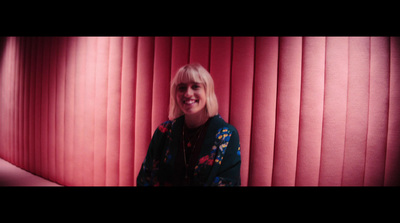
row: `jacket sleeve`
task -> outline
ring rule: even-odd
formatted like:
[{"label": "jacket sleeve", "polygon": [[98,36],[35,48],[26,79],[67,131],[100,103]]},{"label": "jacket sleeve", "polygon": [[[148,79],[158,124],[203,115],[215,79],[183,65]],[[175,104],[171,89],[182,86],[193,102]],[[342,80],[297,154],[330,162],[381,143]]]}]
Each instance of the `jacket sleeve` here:
[{"label": "jacket sleeve", "polygon": [[240,174],[241,159],[240,148],[239,136],[236,128],[232,133],[227,147],[224,155],[221,161],[221,165],[216,175],[211,184],[211,186],[240,186],[241,183]]},{"label": "jacket sleeve", "polygon": [[158,180],[159,160],[159,156],[158,156],[160,144],[160,139],[162,136],[162,132],[157,128],[154,133],[151,142],[150,142],[146,156],[143,162],[139,173],[137,179],[137,186],[157,186],[158,184]]}]

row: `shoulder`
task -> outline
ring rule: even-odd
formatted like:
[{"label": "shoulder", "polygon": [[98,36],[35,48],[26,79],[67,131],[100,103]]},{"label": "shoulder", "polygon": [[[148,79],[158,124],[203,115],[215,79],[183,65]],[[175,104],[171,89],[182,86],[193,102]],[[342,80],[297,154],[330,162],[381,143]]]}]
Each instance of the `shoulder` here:
[{"label": "shoulder", "polygon": [[169,121],[166,121],[160,124],[157,129],[159,131],[162,133],[164,133],[170,130],[172,126],[173,122],[173,119],[171,122],[171,120],[167,120]]},{"label": "shoulder", "polygon": [[231,136],[238,139],[239,136],[238,133],[237,129],[232,125],[226,122],[220,115],[215,115],[217,116],[213,116],[210,121],[210,130],[218,141],[230,141],[231,137]]},{"label": "shoulder", "polygon": [[237,129],[232,125],[228,123],[218,114],[218,115],[211,117],[210,124],[215,130],[220,130],[225,129],[226,131],[233,132],[237,132]]},{"label": "shoulder", "polygon": [[157,129],[159,131],[162,133],[170,132],[172,129],[175,124],[176,126],[176,123],[179,123],[183,121],[183,116],[181,116],[176,119],[172,120],[168,120],[160,124]]}]

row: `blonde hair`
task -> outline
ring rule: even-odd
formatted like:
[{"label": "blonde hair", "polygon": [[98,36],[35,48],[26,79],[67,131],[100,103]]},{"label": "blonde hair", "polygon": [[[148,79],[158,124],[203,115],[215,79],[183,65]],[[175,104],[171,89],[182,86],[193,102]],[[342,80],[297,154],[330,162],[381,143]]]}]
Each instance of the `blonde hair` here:
[{"label": "blonde hair", "polygon": [[199,64],[187,64],[179,69],[171,83],[170,90],[169,118],[170,120],[174,120],[184,114],[183,112],[179,107],[176,102],[176,91],[177,87],[180,83],[189,82],[194,82],[201,83],[205,86],[206,100],[206,106],[205,104],[206,111],[209,117],[214,116],[218,114],[218,104],[214,89],[214,83],[212,78],[208,71],[203,67]]}]

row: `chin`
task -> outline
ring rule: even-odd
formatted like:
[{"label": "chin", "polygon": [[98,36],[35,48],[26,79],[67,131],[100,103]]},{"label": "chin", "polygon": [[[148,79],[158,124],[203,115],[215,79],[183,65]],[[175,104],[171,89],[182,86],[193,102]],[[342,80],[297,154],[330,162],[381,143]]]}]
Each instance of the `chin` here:
[{"label": "chin", "polygon": [[181,110],[183,111],[185,115],[198,115],[202,114],[203,109],[197,109],[195,110]]},{"label": "chin", "polygon": [[188,110],[190,111],[186,110],[183,110],[183,113],[186,115],[194,115],[198,113],[198,111],[194,111]]}]

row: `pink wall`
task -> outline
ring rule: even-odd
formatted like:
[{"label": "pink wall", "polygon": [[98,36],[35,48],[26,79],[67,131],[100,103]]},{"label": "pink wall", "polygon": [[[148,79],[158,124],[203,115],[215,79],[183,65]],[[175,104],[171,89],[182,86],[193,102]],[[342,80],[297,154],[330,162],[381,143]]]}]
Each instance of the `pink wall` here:
[{"label": "pink wall", "polygon": [[136,177],[155,128],[167,118],[169,98],[169,83],[179,67],[190,62],[200,62],[214,77],[221,116],[237,128],[240,136],[242,155],[241,177],[243,186],[341,186],[400,185],[400,38],[396,37],[7,37],[0,38],[0,157],[22,168],[63,185],[127,186],[136,184]]}]

